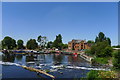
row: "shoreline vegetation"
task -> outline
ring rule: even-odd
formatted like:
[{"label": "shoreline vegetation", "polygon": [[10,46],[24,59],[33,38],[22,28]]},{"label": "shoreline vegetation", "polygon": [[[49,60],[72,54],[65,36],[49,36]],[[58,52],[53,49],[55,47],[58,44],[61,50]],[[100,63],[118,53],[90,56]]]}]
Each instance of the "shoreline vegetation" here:
[{"label": "shoreline vegetation", "polygon": [[111,41],[109,37],[106,37],[104,33],[102,32],[101,31],[95,39],[95,42],[91,41],[87,41],[92,44],[91,48],[87,50],[77,50],[79,51],[72,50],[68,50],[68,44],[64,44],[62,41],[62,36],[61,34],[57,35],[55,40],[53,42],[51,41],[48,42],[48,40],[46,36],[38,36],[37,40],[33,39],[28,40],[25,47],[24,42],[25,41],[21,40],[21,39],[16,42],[15,40],[8,36],[7,36],[1,41],[2,45],[1,47],[3,52],[6,53],[6,51],[15,53],[17,52],[20,54],[22,54],[22,53],[19,53],[19,52],[19,51],[23,51],[23,53],[37,53],[39,54],[42,53],[56,53],[65,54],[74,55],[74,53],[78,53],[76,54],[79,55],[84,59],[91,63],[93,65],[105,65],[105,67],[110,67],[111,69],[111,71],[97,71],[91,70],[87,75],[88,80],[91,80],[92,77],[92,80],[96,80],[96,78],[120,78],[119,71],[120,73],[120,60],[119,62],[120,56],[120,50],[118,49],[113,49],[116,48],[120,48],[120,46],[119,45],[115,46],[111,46]]}]

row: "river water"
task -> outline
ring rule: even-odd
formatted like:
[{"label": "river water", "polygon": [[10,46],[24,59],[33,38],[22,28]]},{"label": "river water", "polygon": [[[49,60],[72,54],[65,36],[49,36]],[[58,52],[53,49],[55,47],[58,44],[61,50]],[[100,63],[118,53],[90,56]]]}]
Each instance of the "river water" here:
[{"label": "river water", "polygon": [[47,72],[52,75],[53,75],[57,78],[77,78],[86,77],[87,72],[89,72],[91,70],[100,70],[100,69],[94,66],[93,66],[88,62],[83,59],[79,56],[75,57],[77,56],[68,55],[58,54],[42,54],[36,55],[30,54],[26,55],[18,54],[4,54],[0,52],[0,57],[2,57],[2,60],[0,62],[1,65],[0,66],[2,66],[2,78],[49,78],[48,76],[41,74],[38,75],[36,72],[34,72],[24,69],[18,66],[21,65],[26,65],[24,66],[32,67],[38,69],[50,71],[51,72]]}]

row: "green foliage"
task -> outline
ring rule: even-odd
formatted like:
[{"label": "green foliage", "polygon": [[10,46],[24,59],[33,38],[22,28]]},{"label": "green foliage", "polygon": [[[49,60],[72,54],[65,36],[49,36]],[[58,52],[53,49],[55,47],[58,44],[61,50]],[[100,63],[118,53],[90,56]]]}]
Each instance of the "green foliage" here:
[{"label": "green foliage", "polygon": [[57,48],[61,50],[63,45],[62,41],[62,37],[60,33],[57,37],[56,35],[56,38],[53,43],[53,47]]},{"label": "green foliage", "polygon": [[47,43],[47,48],[52,48],[53,44],[53,42],[51,41]]},{"label": "green foliage", "polygon": [[101,42],[105,40],[106,38],[103,32],[100,32],[98,35],[99,42]]},{"label": "green foliage", "polygon": [[118,51],[113,52],[113,67],[116,69],[120,70],[120,50],[116,50]]},{"label": "green foliage", "polygon": [[106,56],[111,56],[112,58],[112,51],[113,51],[112,47],[108,46],[104,49],[103,56],[108,57]]},{"label": "green foliage", "polygon": [[86,51],[85,49],[85,54],[89,56],[93,55],[91,54],[91,50],[89,49],[88,49]]},{"label": "green foliage", "polygon": [[109,45],[111,45],[111,41],[109,37],[106,37],[104,33],[102,32],[101,31],[98,35],[97,37],[96,35],[95,42],[95,43],[100,42],[107,41]]},{"label": "green foliage", "polygon": [[47,37],[45,36],[40,36],[42,35],[38,36],[37,42],[38,41],[40,44],[39,43],[40,47],[41,48],[45,48],[47,43]]},{"label": "green foliage", "polygon": [[23,40],[18,40],[17,43],[17,48],[19,49],[23,49],[24,48],[23,43],[24,43]]},{"label": "green foliage", "polygon": [[113,48],[120,48],[120,45],[116,45],[118,46],[113,46]]},{"label": "green foliage", "polygon": [[107,79],[112,80],[113,78],[117,78],[117,77],[114,71],[101,71],[103,70],[99,71],[91,70],[91,71],[87,73],[87,80],[100,80],[98,79],[102,80],[100,79],[106,80]]},{"label": "green foliage", "polygon": [[107,64],[109,59],[110,58],[102,57],[96,57],[95,59],[94,57],[94,62],[102,64]]},{"label": "green foliage", "polygon": [[90,40],[88,40],[87,43],[91,43],[94,44],[94,41]]},{"label": "green foliage", "polygon": [[111,41],[110,38],[106,38],[106,40],[107,40],[109,45],[111,45]]},{"label": "green foliage", "polygon": [[109,45],[111,45],[111,41],[110,38],[106,38],[103,32],[100,32],[96,38],[95,40],[95,44],[91,47],[90,52],[90,54],[94,55],[98,57],[103,57],[112,56],[112,51],[113,51],[111,46]]},{"label": "green foliage", "polygon": [[62,48],[64,49],[68,48],[68,44],[63,44]]},{"label": "green foliage", "polygon": [[98,76],[98,71],[92,70],[91,71],[87,73],[87,80],[98,80],[96,79]]},{"label": "green foliage", "polygon": [[[99,42],[94,46],[91,48],[91,51],[96,53],[94,54],[99,57],[104,57],[111,56],[112,51],[112,47],[109,46],[107,41],[102,41],[104,42]],[[92,51],[92,49],[93,49],[93,50]]]},{"label": "green foliage", "polygon": [[26,47],[27,45],[27,49],[34,49],[38,48],[38,44],[35,39],[30,39],[27,43]]},{"label": "green foliage", "polygon": [[16,41],[15,40],[8,36],[6,36],[2,41],[2,48],[5,49],[14,49],[16,46]]}]

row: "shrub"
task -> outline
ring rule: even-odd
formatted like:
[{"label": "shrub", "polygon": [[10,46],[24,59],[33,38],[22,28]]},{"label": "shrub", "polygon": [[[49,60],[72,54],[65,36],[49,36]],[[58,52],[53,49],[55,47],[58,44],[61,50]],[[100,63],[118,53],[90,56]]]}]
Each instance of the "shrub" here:
[{"label": "shrub", "polygon": [[113,52],[113,67],[116,69],[120,70],[120,59],[119,61],[120,57],[120,50]]},{"label": "shrub", "polygon": [[103,56],[107,57],[108,56],[112,56],[112,49],[113,51],[112,47],[109,46],[105,48],[103,54]]},{"label": "shrub", "polygon": [[97,63],[106,64],[108,63],[108,58],[104,58],[98,57],[93,60],[97,62]]},{"label": "shrub", "polygon": [[91,71],[87,73],[87,80],[98,80],[96,79],[98,76],[98,71],[92,70]]},{"label": "shrub", "polygon": [[99,71],[91,70],[91,71],[87,73],[87,80],[100,80],[98,79],[102,80],[101,79],[105,80],[109,79],[109,80],[114,78],[118,78],[117,77],[114,71],[101,71],[103,70]]}]

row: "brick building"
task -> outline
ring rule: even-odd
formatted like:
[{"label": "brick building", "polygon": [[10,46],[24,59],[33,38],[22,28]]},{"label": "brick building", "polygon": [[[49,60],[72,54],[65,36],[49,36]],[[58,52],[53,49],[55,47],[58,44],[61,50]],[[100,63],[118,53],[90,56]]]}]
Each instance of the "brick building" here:
[{"label": "brick building", "polygon": [[86,40],[77,40],[73,39],[72,41],[68,42],[68,49],[73,50],[77,50],[86,49],[90,49],[90,48],[92,44],[87,43]]}]

